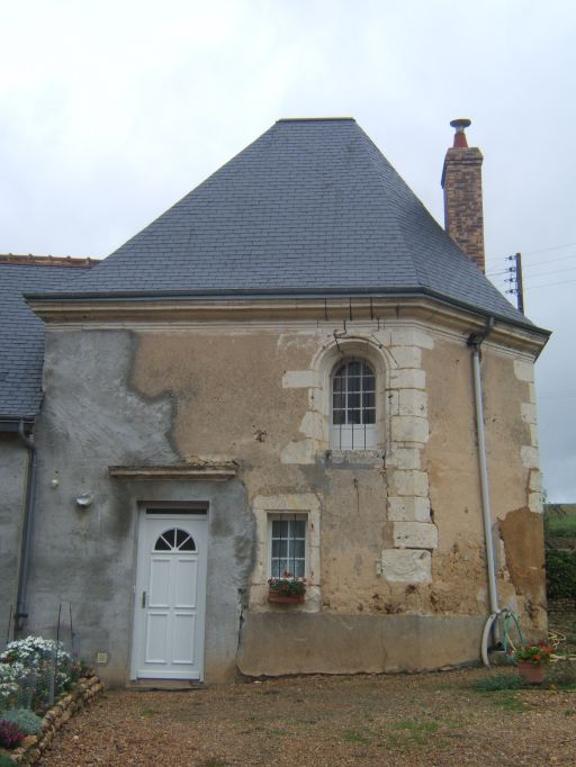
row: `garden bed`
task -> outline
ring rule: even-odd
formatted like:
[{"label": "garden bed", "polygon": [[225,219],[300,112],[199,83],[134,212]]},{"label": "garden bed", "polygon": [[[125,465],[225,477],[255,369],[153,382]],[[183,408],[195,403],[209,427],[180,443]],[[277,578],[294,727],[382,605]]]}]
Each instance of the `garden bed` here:
[{"label": "garden bed", "polygon": [[94,672],[65,649],[62,642],[35,636],[29,636],[9,643],[0,655],[0,767],[17,764],[34,765],[52,741],[55,734],[69,718],[102,690],[102,684]]},{"label": "garden bed", "polygon": [[10,758],[14,764],[29,765],[34,765],[40,758],[43,752],[49,747],[58,731],[74,714],[82,709],[96,696],[103,690],[103,685],[97,676],[93,675],[80,679],[73,690],[61,697],[59,701],[44,714],[41,732],[36,735],[28,735],[23,741],[21,746],[13,750],[8,751],[0,749],[0,753]]}]

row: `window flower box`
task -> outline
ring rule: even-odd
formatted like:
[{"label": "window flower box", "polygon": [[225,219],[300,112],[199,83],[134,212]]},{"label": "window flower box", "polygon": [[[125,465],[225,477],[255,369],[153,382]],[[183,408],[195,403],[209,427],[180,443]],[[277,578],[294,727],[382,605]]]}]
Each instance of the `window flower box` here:
[{"label": "window flower box", "polygon": [[304,602],[306,587],[304,580],[295,578],[288,574],[284,577],[280,578],[270,578],[268,582],[269,586],[268,597],[269,602],[275,604],[298,604]]}]

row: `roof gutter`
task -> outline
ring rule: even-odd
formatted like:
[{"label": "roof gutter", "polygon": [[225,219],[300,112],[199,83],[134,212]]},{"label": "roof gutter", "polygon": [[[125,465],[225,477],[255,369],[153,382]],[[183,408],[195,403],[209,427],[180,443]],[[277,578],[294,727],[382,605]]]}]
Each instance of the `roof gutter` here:
[{"label": "roof gutter", "polygon": [[459,308],[527,330],[549,336],[552,332],[536,326],[521,315],[514,317],[477,306],[428,288],[409,289],[403,288],[380,288],[376,287],[364,288],[346,288],[304,289],[300,288],[247,290],[237,289],[190,291],[191,290],[149,292],[141,291],[108,292],[24,293],[25,299],[32,304],[36,301],[51,302],[86,302],[108,303],[119,301],[138,302],[172,300],[188,300],[192,301],[241,299],[248,300],[283,299],[290,300],[299,299],[350,298],[354,297],[377,298],[408,298],[429,297],[445,305]]},{"label": "roof gutter", "polygon": [[35,419],[33,416],[23,417],[18,417],[0,414],[0,433],[20,433],[22,428],[26,434],[30,434],[34,427]]}]

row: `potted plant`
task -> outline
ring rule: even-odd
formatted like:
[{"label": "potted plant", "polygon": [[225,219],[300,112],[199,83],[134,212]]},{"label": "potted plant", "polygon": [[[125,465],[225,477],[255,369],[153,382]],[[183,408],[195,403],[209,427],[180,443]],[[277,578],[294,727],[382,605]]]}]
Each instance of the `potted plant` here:
[{"label": "potted plant", "polygon": [[297,604],[303,602],[306,590],[306,585],[303,579],[297,578],[286,572],[282,578],[270,578],[268,582],[269,586],[268,599],[269,602],[279,604]]},{"label": "potted plant", "polygon": [[531,684],[542,684],[544,680],[544,668],[545,664],[549,663],[553,652],[553,647],[543,642],[536,644],[528,644],[521,647],[516,651],[515,656],[517,663],[520,676],[525,681]]}]

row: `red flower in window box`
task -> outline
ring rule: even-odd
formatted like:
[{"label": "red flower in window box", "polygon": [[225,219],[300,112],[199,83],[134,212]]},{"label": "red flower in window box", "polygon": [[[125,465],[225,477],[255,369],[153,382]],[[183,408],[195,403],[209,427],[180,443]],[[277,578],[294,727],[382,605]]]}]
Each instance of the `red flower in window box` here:
[{"label": "red flower in window box", "polygon": [[268,582],[269,586],[268,601],[272,603],[281,604],[296,604],[304,602],[306,587],[305,580],[292,577],[288,572],[283,578],[270,578]]}]

